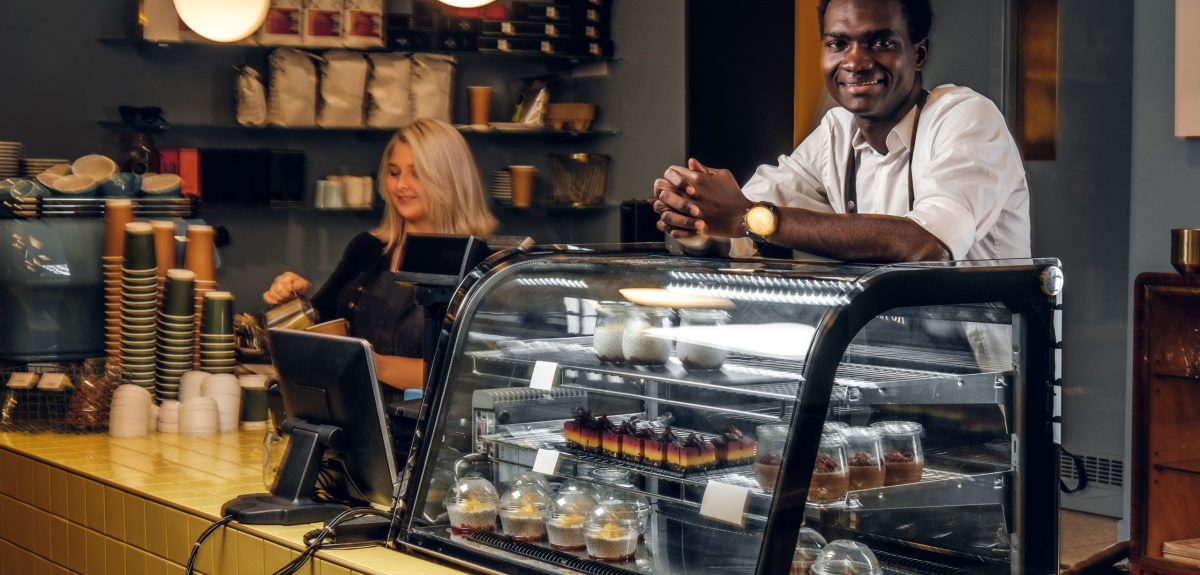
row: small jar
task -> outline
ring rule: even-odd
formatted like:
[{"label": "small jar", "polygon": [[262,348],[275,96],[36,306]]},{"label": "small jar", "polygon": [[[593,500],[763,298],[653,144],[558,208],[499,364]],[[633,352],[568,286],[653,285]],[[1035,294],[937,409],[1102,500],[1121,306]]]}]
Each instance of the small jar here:
[{"label": "small jar", "polygon": [[[680,339],[676,346],[676,353],[685,369],[692,371],[716,370],[720,368],[726,360],[728,353],[727,349],[687,341]],[[684,327],[691,326],[717,326],[727,324],[729,320],[729,314],[723,310],[701,309],[686,309],[680,311],[680,325]],[[682,337],[688,337],[687,331],[682,331]]]},{"label": "small jar", "polygon": [[761,425],[756,428],[757,444],[754,465],[755,476],[761,488],[768,493],[773,492],[776,487],[784,451],[789,433],[789,427],[785,425],[774,425]]},{"label": "small jar", "polygon": [[499,500],[499,515],[504,533],[514,539],[527,542],[540,541],[546,536],[546,530],[543,515],[550,502],[549,495],[534,483],[514,487]]},{"label": "small jar", "polygon": [[847,462],[849,474],[849,490],[859,490],[883,487],[885,479],[884,460],[882,454],[881,439],[882,435],[880,431],[874,428],[864,427],[849,427],[842,430],[841,434],[846,443]]},{"label": "small jar", "polygon": [[458,480],[446,496],[445,505],[449,518],[452,533],[461,535],[477,532],[494,532],[499,499],[496,489],[490,481],[478,476],[470,476]]},{"label": "small jar", "polygon": [[640,528],[636,510],[627,503],[609,499],[601,502],[593,507],[586,516],[583,527],[584,541],[590,559],[615,562],[631,561],[637,550]]},{"label": "small jar", "polygon": [[545,523],[549,541],[552,548],[563,550],[575,550],[584,548],[583,524],[587,513],[598,503],[591,493],[581,490],[569,490],[564,493],[561,489],[559,495],[550,503],[545,515]]},{"label": "small jar", "polygon": [[845,443],[840,434],[823,434],[821,438],[809,488],[808,499],[809,503],[822,505],[840,502],[845,498],[849,485],[849,475],[847,470],[845,450]]},{"label": "small jar", "polygon": [[826,544],[824,537],[812,528],[803,527],[799,530],[789,575],[809,575],[811,566],[818,558],[821,550]]},{"label": "small jar", "polygon": [[882,432],[882,447],[885,471],[885,485],[889,486],[915,483],[921,480],[924,468],[923,450],[920,438],[923,428],[920,423],[903,421],[885,421],[872,424],[871,427]]},{"label": "small jar", "polygon": [[622,351],[626,362],[632,365],[649,366],[664,366],[671,357],[671,341],[664,337],[655,337],[645,332],[650,329],[670,327],[672,311],[666,308],[634,307],[628,311],[622,338]]},{"label": "small jar", "polygon": [[857,575],[883,575],[883,570],[878,560],[870,548],[863,544],[852,540],[843,539],[830,542],[822,549],[818,558],[811,566],[811,574],[816,575],[843,575],[847,573],[853,573]]},{"label": "small jar", "polygon": [[627,312],[629,306],[615,302],[606,302],[596,305],[597,319],[593,337],[593,347],[600,361],[604,363],[622,363],[624,359],[622,347],[623,334],[625,327]]}]

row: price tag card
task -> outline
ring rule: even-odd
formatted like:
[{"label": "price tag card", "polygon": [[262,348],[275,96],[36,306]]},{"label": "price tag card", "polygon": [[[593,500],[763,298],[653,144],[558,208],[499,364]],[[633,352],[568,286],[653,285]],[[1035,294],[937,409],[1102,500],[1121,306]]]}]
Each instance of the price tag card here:
[{"label": "price tag card", "polygon": [[700,515],[711,519],[740,527],[744,526],[744,512],[750,491],[746,488],[714,481],[709,481],[706,486],[701,503]]},{"label": "price tag card", "polygon": [[36,387],[40,390],[53,391],[62,391],[72,386],[68,376],[63,373],[46,373],[41,376]]},{"label": "price tag card", "polygon": [[7,383],[7,387],[13,389],[32,389],[38,380],[38,375],[31,372],[18,372],[11,375]]},{"label": "price tag card", "polygon": [[534,368],[529,387],[533,389],[548,391],[552,390],[556,377],[558,369],[557,362],[537,361]]},{"label": "price tag card", "polygon": [[545,475],[553,475],[555,474],[560,452],[548,449],[539,449],[533,467],[533,471]]}]

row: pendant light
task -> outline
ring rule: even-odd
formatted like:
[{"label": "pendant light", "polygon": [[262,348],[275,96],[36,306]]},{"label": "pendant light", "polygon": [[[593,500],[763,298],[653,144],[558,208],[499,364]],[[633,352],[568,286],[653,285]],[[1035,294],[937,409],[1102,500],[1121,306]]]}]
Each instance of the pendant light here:
[{"label": "pendant light", "polygon": [[477,8],[493,2],[495,0],[439,0],[443,3],[456,8]]},{"label": "pendant light", "polygon": [[180,18],[191,30],[208,39],[218,42],[234,42],[242,40],[254,33],[265,21],[271,0],[174,0],[174,5]]}]

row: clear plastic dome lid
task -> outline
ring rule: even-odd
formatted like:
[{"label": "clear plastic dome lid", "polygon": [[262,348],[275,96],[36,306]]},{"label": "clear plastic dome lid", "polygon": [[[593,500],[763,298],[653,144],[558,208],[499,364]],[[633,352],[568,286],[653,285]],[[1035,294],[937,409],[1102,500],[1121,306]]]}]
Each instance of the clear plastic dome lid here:
[{"label": "clear plastic dome lid", "polygon": [[799,530],[795,549],[794,562],[812,563],[818,558],[820,550],[826,545],[826,541],[820,533],[811,528],[804,527]]},{"label": "clear plastic dome lid", "polygon": [[545,476],[540,473],[530,471],[522,475],[517,481],[513,483],[513,488],[526,485],[533,485],[538,487],[544,494],[548,496],[555,493]]},{"label": "clear plastic dome lid", "polygon": [[820,447],[824,448],[845,447],[846,442],[840,433],[831,433],[827,432],[822,434],[819,445]]},{"label": "clear plastic dome lid", "polygon": [[569,495],[578,493],[586,495],[592,498],[593,502],[601,500],[600,491],[590,483],[576,479],[568,479],[559,486],[557,493],[558,496]]},{"label": "clear plastic dome lid", "polygon": [[588,512],[585,518],[584,525],[585,530],[591,530],[621,533],[636,532],[640,527],[640,522],[636,508],[630,504],[619,500],[609,499],[594,505]]},{"label": "clear plastic dome lid", "polygon": [[832,421],[828,421],[824,423],[822,433],[839,433],[850,427],[847,423]]},{"label": "clear plastic dome lid", "polygon": [[550,497],[545,491],[535,484],[516,485],[501,497],[499,507],[500,511],[530,516],[540,516],[550,503]]},{"label": "clear plastic dome lid", "polygon": [[464,505],[472,507],[494,507],[500,500],[496,489],[490,481],[478,476],[468,476],[457,481],[447,494],[445,502],[447,506],[454,505]]},{"label": "clear plastic dome lid", "polygon": [[907,421],[882,421],[871,424],[870,427],[878,430],[885,435],[920,435],[923,430],[923,426],[919,423]]},{"label": "clear plastic dome lid", "polygon": [[546,519],[551,522],[577,525],[581,524],[588,513],[598,502],[588,493],[583,491],[570,491],[566,493],[561,493],[549,504],[546,514]]},{"label": "clear plastic dome lid", "polygon": [[821,550],[817,559],[810,568],[811,572],[816,575],[844,575],[849,572],[858,575],[881,575],[883,571],[878,560],[868,546],[852,540],[841,539],[830,542]]}]

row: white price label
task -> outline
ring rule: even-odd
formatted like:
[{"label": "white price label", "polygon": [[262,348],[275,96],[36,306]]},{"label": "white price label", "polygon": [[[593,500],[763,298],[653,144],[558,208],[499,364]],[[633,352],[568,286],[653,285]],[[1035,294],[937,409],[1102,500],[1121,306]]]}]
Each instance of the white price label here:
[{"label": "white price label", "polygon": [[552,390],[554,385],[558,369],[557,362],[537,361],[534,367],[529,387],[533,389],[548,391]]},{"label": "white price label", "polygon": [[746,488],[714,481],[709,481],[706,486],[701,503],[700,515],[715,520],[741,527],[744,525],[744,512],[750,491]]},{"label": "white price label", "polygon": [[545,475],[555,475],[560,452],[548,449],[539,449],[533,467],[533,471]]},{"label": "white price label", "polygon": [[31,372],[18,372],[11,375],[7,383],[7,387],[13,389],[32,389],[38,380],[38,375]]}]

